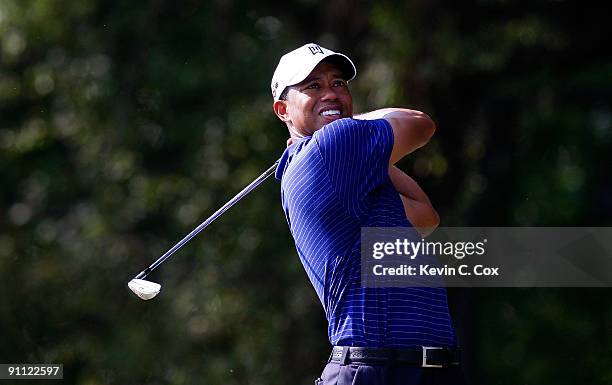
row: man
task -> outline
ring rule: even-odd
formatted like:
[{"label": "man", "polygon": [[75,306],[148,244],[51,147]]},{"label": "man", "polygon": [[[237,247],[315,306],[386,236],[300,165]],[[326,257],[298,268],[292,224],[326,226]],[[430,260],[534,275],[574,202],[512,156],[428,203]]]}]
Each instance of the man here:
[{"label": "man", "polygon": [[355,66],[348,57],[314,44],[307,44],[281,57],[271,83],[275,114],[287,125],[290,136],[288,147],[281,158],[275,177],[281,180],[282,205],[301,261],[322,303],[329,324],[328,331],[329,339],[334,348],[318,384],[458,384],[462,381],[455,335],[448,310],[446,291],[442,288],[362,288],[361,283],[360,231],[362,227],[415,227],[424,237],[438,225],[439,219],[428,198],[415,181],[394,166],[397,161],[427,143],[435,130],[435,125],[427,115],[417,111],[398,108],[387,108],[353,117],[352,98],[347,83],[356,76]]}]

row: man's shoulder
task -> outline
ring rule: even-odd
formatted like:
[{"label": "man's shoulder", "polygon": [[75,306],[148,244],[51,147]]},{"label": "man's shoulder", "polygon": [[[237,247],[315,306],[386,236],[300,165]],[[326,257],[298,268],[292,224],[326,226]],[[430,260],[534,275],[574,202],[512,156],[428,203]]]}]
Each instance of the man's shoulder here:
[{"label": "man's shoulder", "polygon": [[316,145],[322,152],[331,151],[336,151],[344,149],[352,151],[359,147],[369,148],[373,143],[382,143],[388,141],[392,138],[392,130],[388,122],[384,119],[370,120],[363,120],[351,118],[343,118],[332,122],[324,126],[319,130],[314,133],[313,138]]},{"label": "man's shoulder", "polygon": [[316,138],[335,133],[358,133],[358,130],[366,131],[380,129],[387,127],[390,129],[389,123],[384,119],[366,120],[351,118],[342,118],[329,123],[314,133],[313,137]]},{"label": "man's shoulder", "polygon": [[367,124],[367,121],[351,118],[343,118],[336,120],[325,125],[319,130],[314,133],[314,136],[320,135],[325,132],[332,131],[344,130],[353,128],[358,127],[362,127]]},{"label": "man's shoulder", "polygon": [[[360,156],[363,151],[369,151],[375,144],[379,145],[388,142],[392,143],[392,132],[390,126],[384,119],[372,120],[365,120],[350,118],[343,118],[331,122],[315,132],[312,136],[299,139],[284,151],[277,173],[277,180],[286,172],[302,173],[304,169],[324,171],[326,167],[336,167],[345,162],[351,163],[354,156]],[[385,133],[387,127],[389,132]]]}]

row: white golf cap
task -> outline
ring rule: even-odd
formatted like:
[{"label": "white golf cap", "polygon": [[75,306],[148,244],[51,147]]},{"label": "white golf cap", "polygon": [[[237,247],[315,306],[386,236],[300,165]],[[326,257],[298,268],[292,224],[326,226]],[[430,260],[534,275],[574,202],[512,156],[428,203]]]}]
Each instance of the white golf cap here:
[{"label": "white golf cap", "polygon": [[282,56],[272,78],[271,85],[272,95],[275,101],[279,100],[286,87],[299,83],[305,79],[320,62],[326,59],[338,67],[343,73],[347,81],[352,80],[356,75],[356,68],[352,61],[345,55],[332,51],[314,43],[308,43]]}]

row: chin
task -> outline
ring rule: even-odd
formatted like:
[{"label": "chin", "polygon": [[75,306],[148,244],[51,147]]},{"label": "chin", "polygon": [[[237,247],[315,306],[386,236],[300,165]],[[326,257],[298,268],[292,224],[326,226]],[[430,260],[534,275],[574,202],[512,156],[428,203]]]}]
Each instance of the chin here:
[{"label": "chin", "polygon": [[322,124],[321,122],[321,127],[325,125],[329,124],[333,122],[341,119],[345,117],[342,116],[337,116],[339,117],[328,118],[324,118]]}]

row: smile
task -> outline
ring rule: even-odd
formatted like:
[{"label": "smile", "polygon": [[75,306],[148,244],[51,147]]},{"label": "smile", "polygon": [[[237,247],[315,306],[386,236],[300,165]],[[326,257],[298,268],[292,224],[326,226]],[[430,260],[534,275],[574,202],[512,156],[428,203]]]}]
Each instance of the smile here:
[{"label": "smile", "polygon": [[326,110],[321,113],[321,116],[337,116],[341,115],[341,111],[339,110],[335,110],[331,109],[333,110]]}]

